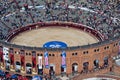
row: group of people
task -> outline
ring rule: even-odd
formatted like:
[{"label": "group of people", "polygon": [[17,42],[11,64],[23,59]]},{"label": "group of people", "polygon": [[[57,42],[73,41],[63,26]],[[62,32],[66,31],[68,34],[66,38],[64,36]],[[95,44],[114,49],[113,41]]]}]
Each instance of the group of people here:
[{"label": "group of people", "polygon": [[113,36],[115,36],[119,35],[120,32],[119,27],[119,22],[120,22],[119,18],[120,18],[118,5],[120,4],[118,2],[118,4],[113,1],[112,3],[112,0],[85,0],[81,1],[77,0],[63,0],[57,1],[58,0],[47,1],[41,0],[39,1],[33,0],[27,1],[29,0],[4,0],[0,2],[0,7],[1,5],[0,12],[1,17],[0,24],[1,28],[0,29],[0,38],[3,39],[7,37],[8,32],[15,29],[20,27],[24,27],[26,25],[39,22],[42,21],[65,21],[78,23],[86,25],[102,33],[107,39]]},{"label": "group of people", "polygon": [[86,25],[102,33],[107,39],[112,37],[113,36],[117,36],[120,32],[119,25],[120,21],[119,18],[120,18],[118,5],[120,4],[120,3],[116,3],[112,0],[79,0],[59,0],[61,1],[56,0],[52,0],[48,1],[41,0],[35,1],[37,0],[29,0],[31,1],[25,0],[4,0],[0,2],[1,6],[0,13],[1,17],[0,24],[1,28],[0,29],[0,35],[2,39],[6,38],[7,35],[10,30],[13,30],[20,27],[24,27],[26,25],[39,22],[42,21],[65,21],[78,23]]},{"label": "group of people", "polygon": [[23,27],[29,24],[38,23],[36,22],[54,21],[63,21],[72,22],[80,24],[86,25],[98,31],[104,35],[106,40],[107,39],[120,35],[120,7],[120,3],[113,0],[3,0],[1,1],[0,2],[0,38],[1,40],[5,40],[10,31],[11,31],[18,28]]}]

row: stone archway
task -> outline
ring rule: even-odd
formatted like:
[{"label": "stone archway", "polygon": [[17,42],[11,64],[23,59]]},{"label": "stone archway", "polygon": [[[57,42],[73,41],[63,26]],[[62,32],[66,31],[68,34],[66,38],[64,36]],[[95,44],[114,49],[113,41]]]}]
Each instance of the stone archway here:
[{"label": "stone archway", "polygon": [[83,72],[88,72],[89,62],[84,62],[83,65]]},{"label": "stone archway", "polygon": [[108,65],[108,57],[104,57],[104,67],[107,67]]},{"label": "stone archway", "polygon": [[72,72],[74,73],[78,72],[78,63],[73,63],[72,66]]},{"label": "stone archway", "polygon": [[32,64],[30,63],[26,63],[26,73],[28,74],[32,74]]},{"label": "stone archway", "polygon": [[94,62],[94,69],[100,68],[99,67],[99,60],[95,59],[97,60],[94,60],[93,64]]},{"label": "stone archway", "polygon": [[39,69],[39,65],[37,64],[38,73],[39,75],[43,75],[43,64],[41,69],[40,67]]},{"label": "stone archway", "polygon": [[18,61],[17,60],[15,64],[16,70],[15,68],[16,72],[20,72],[21,68],[21,63]]},{"label": "stone archway", "polygon": [[66,67],[61,66],[61,73],[66,73]]},{"label": "stone archway", "polygon": [[5,60],[5,64],[6,66],[5,65],[6,70],[10,70],[10,60]]},{"label": "stone archway", "polygon": [[55,74],[55,64],[50,64],[49,67],[49,74],[52,79]]}]

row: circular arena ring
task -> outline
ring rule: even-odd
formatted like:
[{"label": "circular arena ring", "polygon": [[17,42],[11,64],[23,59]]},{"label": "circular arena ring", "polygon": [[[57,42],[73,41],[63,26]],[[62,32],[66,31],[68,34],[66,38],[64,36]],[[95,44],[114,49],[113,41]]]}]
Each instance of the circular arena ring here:
[{"label": "circular arena ring", "polygon": [[[30,46],[42,47],[44,43],[48,42],[49,41],[56,41],[54,40],[62,41],[67,43],[70,48],[70,46],[74,46],[78,45],[78,46],[91,44],[96,43],[100,41],[103,41],[104,40],[104,36],[102,34],[95,30],[89,27],[85,27],[87,26],[81,24],[73,23],[69,22],[71,23],[65,22],[67,23],[61,22],[42,22],[38,23],[31,25],[26,26],[13,31],[12,33],[11,31],[7,38],[7,41],[10,41],[12,43],[22,45],[27,44],[24,46]],[[18,34],[21,36],[17,37],[14,36],[18,36]],[[26,37],[30,39],[29,40],[27,39],[26,38]],[[27,31],[26,32],[26,33],[23,32]],[[21,33],[23,33],[23,34],[19,34]],[[88,41],[86,40],[87,38],[88,40]],[[34,34],[35,33],[37,34]],[[30,44],[31,42],[31,45]]]},{"label": "circular arena ring", "polygon": [[43,80],[41,79],[64,80],[90,80],[88,79],[94,80],[98,80],[102,79],[109,80],[119,80],[120,68],[119,63],[120,65],[120,42],[119,44],[120,36],[120,19],[119,0],[102,0],[104,1],[98,0],[42,0],[1,0],[0,3],[0,61],[0,79],[7,79],[26,80],[38,79]]}]

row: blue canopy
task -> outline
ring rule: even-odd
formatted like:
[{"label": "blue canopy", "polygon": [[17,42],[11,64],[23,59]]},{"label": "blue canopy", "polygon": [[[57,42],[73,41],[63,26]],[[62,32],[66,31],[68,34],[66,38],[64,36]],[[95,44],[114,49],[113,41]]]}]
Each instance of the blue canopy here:
[{"label": "blue canopy", "polygon": [[0,70],[0,76],[5,76],[5,75],[4,71]]},{"label": "blue canopy", "polygon": [[42,80],[42,78],[43,77],[37,75],[33,76],[32,80],[36,79],[37,80]]},{"label": "blue canopy", "polygon": [[10,77],[13,79],[19,78],[18,77],[18,75],[16,74],[14,74]]},{"label": "blue canopy", "polygon": [[43,46],[43,48],[67,48],[67,44],[63,42],[59,41],[48,41],[50,42],[46,42]]}]

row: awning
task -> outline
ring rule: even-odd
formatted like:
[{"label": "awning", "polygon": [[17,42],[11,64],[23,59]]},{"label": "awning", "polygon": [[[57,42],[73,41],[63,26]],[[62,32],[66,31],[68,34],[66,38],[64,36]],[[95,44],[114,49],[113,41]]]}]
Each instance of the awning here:
[{"label": "awning", "polygon": [[32,80],[42,80],[42,77],[40,76],[34,75],[36,76],[33,76]]},{"label": "awning", "polygon": [[5,75],[4,71],[0,70],[0,76],[3,76],[1,77],[5,76]]},{"label": "awning", "polygon": [[14,74],[10,77],[13,79],[17,79],[18,77],[18,75],[16,74]]}]

